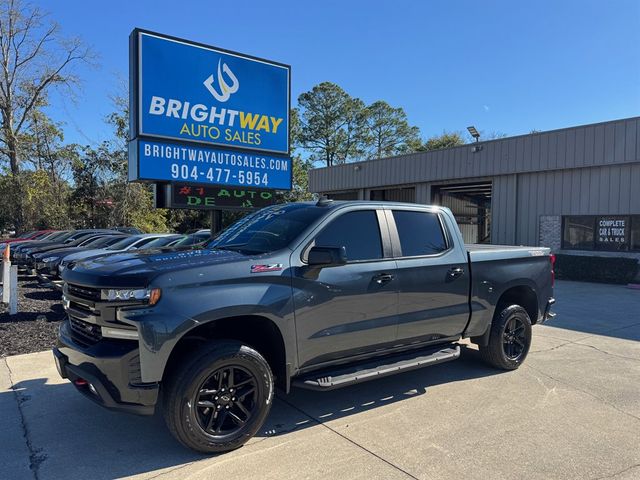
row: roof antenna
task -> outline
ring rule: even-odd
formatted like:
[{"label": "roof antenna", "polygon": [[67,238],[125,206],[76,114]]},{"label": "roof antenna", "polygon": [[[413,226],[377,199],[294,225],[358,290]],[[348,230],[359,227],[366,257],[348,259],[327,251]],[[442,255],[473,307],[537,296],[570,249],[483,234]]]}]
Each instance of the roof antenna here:
[{"label": "roof antenna", "polygon": [[330,204],[334,201],[326,196],[328,195],[322,195],[317,202],[316,205],[317,206],[321,207],[330,205]]}]

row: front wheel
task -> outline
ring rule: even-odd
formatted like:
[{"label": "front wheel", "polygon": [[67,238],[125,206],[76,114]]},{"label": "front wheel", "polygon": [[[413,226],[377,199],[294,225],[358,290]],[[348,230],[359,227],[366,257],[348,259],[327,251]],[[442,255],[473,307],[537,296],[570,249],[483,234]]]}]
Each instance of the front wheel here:
[{"label": "front wheel", "polygon": [[497,311],[491,326],[491,332],[488,346],[479,346],[481,357],[489,364],[497,368],[508,370],[515,370],[523,363],[530,349],[532,334],[531,321],[525,309],[518,305],[512,305]]},{"label": "front wheel", "polygon": [[166,424],[173,435],[184,445],[194,450],[205,453],[224,452],[238,448],[251,438],[263,424],[270,410],[274,394],[273,375],[267,362],[256,350],[237,342],[223,341],[211,345],[192,354],[167,380],[164,392],[163,412]]}]

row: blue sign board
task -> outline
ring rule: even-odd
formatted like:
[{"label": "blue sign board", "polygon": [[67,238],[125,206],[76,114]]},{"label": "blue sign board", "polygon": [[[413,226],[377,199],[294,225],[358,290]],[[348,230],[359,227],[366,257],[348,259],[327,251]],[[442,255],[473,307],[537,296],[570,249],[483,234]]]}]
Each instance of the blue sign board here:
[{"label": "blue sign board", "polygon": [[289,66],[175,38],[136,29],[131,35],[131,82],[130,86],[131,138],[129,161],[129,180],[206,183],[221,185],[246,186],[291,190],[291,163],[289,149],[290,73]]},{"label": "blue sign board", "polygon": [[189,144],[182,144],[139,139],[131,143],[138,151],[134,152],[139,160],[139,170],[136,177],[140,180],[156,180],[170,182],[224,185],[281,190],[291,190],[291,159],[287,157],[226,149],[201,147]]},{"label": "blue sign board", "polygon": [[138,135],[189,141],[285,154],[289,154],[289,67],[179,40],[175,40],[149,33],[138,32]]}]

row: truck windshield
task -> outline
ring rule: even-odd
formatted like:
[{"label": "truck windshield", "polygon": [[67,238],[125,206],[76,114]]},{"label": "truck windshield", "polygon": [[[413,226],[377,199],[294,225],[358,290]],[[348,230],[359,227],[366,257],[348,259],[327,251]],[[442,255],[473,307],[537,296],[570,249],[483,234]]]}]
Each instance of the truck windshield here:
[{"label": "truck windshield", "polygon": [[279,250],[286,247],[308,226],[326,213],[327,209],[313,205],[298,203],[272,206],[260,210],[243,218],[229,227],[208,244],[209,248],[238,251],[242,253],[253,254],[259,254]]}]

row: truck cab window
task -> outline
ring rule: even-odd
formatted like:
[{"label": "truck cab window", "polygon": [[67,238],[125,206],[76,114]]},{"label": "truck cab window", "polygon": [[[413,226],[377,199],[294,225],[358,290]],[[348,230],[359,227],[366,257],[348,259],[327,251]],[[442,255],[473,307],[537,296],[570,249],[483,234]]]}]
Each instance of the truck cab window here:
[{"label": "truck cab window", "polygon": [[417,256],[437,254],[447,249],[447,245],[443,231],[437,214],[428,212],[401,210],[394,210],[393,215],[397,228],[401,246],[402,256]]},{"label": "truck cab window", "polygon": [[315,246],[332,247],[345,247],[348,261],[357,261],[379,259],[383,258],[383,254],[379,226],[375,210],[364,210],[360,211],[345,213],[334,220],[326,227],[322,231],[315,239]]}]

